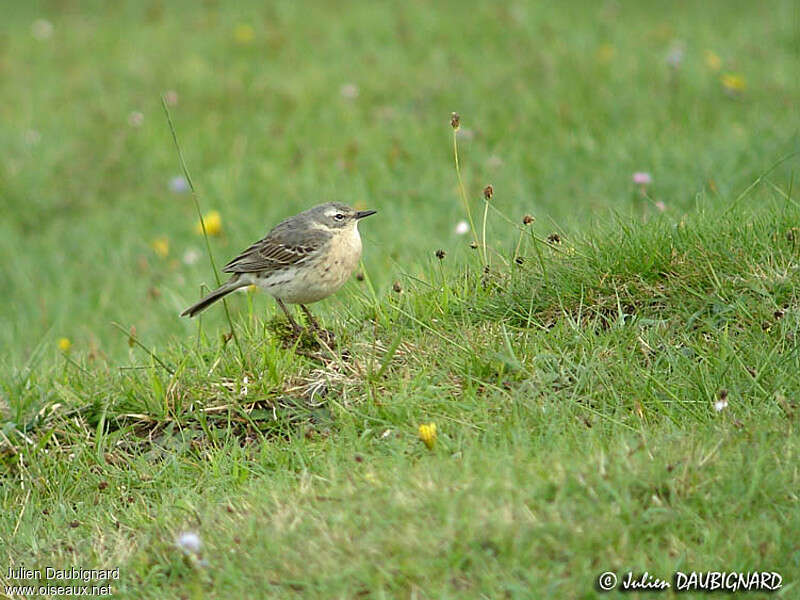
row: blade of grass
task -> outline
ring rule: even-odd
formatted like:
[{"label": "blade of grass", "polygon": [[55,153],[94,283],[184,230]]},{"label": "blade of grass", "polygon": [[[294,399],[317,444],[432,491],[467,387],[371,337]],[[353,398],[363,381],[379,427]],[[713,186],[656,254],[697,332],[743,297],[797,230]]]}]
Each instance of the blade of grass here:
[{"label": "blade of grass", "polygon": [[[221,282],[211,248],[206,227],[195,188],[189,172],[185,162],[183,154],[165,97],[162,95],[161,100],[162,104],[176,149],[181,167],[191,191],[193,201],[199,218],[207,252],[215,279],[217,287],[221,286]],[[238,350],[243,366],[245,363],[245,357],[231,318],[226,299],[222,298],[224,309],[231,333]]]},{"label": "blade of grass", "polygon": [[110,323],[125,335],[125,337],[132,341],[136,345],[145,351],[149,355],[162,367],[171,375],[174,375],[174,370],[168,366],[153,352],[139,341],[137,337],[117,323],[115,322]]}]

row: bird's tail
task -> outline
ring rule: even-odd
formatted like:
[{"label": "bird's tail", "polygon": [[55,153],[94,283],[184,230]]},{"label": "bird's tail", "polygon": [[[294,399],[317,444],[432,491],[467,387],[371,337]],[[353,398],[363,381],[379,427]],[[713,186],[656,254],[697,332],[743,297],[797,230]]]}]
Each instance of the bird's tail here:
[{"label": "bird's tail", "polygon": [[239,277],[235,277],[210,293],[198,302],[183,311],[180,315],[182,317],[187,316],[192,317],[201,312],[226,295],[248,284],[239,281]]}]

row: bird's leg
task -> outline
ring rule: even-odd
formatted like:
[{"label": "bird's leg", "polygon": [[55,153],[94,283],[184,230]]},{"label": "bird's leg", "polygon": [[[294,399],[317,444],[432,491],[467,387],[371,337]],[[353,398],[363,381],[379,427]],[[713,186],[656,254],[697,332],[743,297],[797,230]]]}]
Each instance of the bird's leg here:
[{"label": "bird's leg", "polygon": [[302,329],[297,323],[292,316],[285,305],[282,300],[276,298],[277,303],[285,314],[293,330],[295,335],[299,337],[302,333]]},{"label": "bird's leg", "polygon": [[309,309],[305,305],[301,304],[300,305],[301,308],[306,315],[313,328],[318,331],[322,331],[321,327]]},{"label": "bird's leg", "polygon": [[322,328],[311,312],[306,306],[301,304],[300,306],[306,315],[310,322],[314,331],[324,343],[333,346],[336,337],[332,331]]}]

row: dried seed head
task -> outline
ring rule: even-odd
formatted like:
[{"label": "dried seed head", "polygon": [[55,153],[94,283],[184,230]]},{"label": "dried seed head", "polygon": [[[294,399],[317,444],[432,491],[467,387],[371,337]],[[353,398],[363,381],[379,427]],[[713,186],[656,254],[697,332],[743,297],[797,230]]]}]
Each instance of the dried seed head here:
[{"label": "dried seed head", "polygon": [[483,189],[483,194],[485,199],[487,200],[491,200],[493,196],[493,186],[490,184]]},{"label": "dried seed head", "polygon": [[470,247],[473,249],[477,249],[479,246],[477,242],[473,240],[470,244]]},{"label": "dried seed head", "polygon": [[435,255],[439,260],[443,260],[446,256],[446,252],[442,249],[438,249],[437,251],[436,249]]},{"label": "dried seed head", "polygon": [[452,112],[451,115],[450,123],[452,128],[457,131],[460,127],[460,116],[457,112]]},{"label": "dried seed head", "polygon": [[547,241],[553,244],[559,244],[561,243],[561,239],[559,234],[557,233],[552,233],[547,237]]},{"label": "dried seed head", "polygon": [[522,222],[523,222],[524,225],[528,225],[534,222],[534,217],[526,214],[523,218]]},{"label": "dried seed head", "polygon": [[400,282],[396,280],[393,284],[393,291],[398,294],[402,292],[402,288]]}]

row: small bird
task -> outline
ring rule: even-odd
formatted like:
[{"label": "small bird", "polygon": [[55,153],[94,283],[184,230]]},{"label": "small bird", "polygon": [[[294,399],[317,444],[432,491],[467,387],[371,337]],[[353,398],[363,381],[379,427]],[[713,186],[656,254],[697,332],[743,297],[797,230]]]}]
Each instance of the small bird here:
[{"label": "small bird", "polygon": [[287,317],[296,335],[303,331],[287,310],[286,303],[299,304],[316,331],[323,331],[306,305],[323,299],[334,293],[347,281],[359,262],[362,251],[362,244],[358,229],[359,220],[378,212],[374,210],[358,211],[344,204],[332,202],[319,205],[284,220],[275,227],[262,239],[250,246],[225,266],[222,271],[233,274],[227,282],[181,313],[181,316],[193,317],[224,296],[240,288],[254,284],[273,296]]}]

